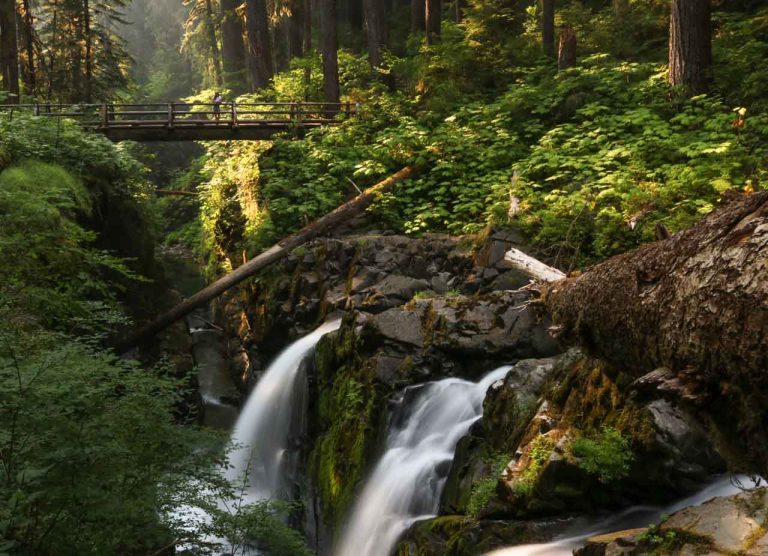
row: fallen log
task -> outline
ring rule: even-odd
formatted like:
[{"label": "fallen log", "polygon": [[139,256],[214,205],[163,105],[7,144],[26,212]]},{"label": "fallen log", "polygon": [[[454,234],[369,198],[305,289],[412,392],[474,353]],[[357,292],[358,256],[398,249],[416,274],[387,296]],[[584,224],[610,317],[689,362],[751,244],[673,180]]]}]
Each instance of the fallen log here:
[{"label": "fallen log", "polygon": [[738,199],[716,211],[691,228],[596,265],[578,277],[552,281],[540,272],[532,274],[548,284],[543,287],[542,298],[560,331],[560,338],[576,341],[594,355],[637,377],[661,368],[676,379],[688,400],[704,406],[722,434],[730,441],[751,443],[749,449],[738,451],[752,461],[751,469],[768,470],[768,191]]},{"label": "fallen log", "polygon": [[136,346],[199,307],[204,305],[265,267],[286,256],[291,251],[365,210],[375,199],[380,194],[390,189],[397,183],[414,175],[416,171],[414,167],[407,166],[384,180],[371,187],[353,199],[289,236],[210,285],[206,287],[119,341],[114,348],[117,353],[123,353]]}]

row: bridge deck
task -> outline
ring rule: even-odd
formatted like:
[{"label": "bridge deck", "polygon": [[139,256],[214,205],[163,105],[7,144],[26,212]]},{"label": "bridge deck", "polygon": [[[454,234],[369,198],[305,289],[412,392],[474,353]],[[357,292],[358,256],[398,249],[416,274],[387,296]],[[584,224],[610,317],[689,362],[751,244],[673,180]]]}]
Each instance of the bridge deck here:
[{"label": "bridge deck", "polygon": [[217,108],[208,103],[129,104],[31,105],[0,105],[0,113],[11,119],[17,114],[24,113],[44,117],[73,119],[85,128],[103,134],[113,141],[131,140],[142,141],[244,140],[266,140],[278,133],[292,133],[300,136],[307,130],[326,125],[333,125],[357,115],[359,111],[359,105],[352,103],[309,103],[305,102],[257,103],[240,104],[228,101]]}]

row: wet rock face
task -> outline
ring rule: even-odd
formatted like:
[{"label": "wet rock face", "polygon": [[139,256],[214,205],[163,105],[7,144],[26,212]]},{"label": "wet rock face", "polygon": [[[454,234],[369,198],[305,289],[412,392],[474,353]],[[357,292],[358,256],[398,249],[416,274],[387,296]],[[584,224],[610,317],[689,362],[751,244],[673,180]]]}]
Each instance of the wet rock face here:
[{"label": "wet rock face", "polygon": [[[526,304],[526,295],[513,292],[492,292],[471,297],[457,296],[413,300],[404,306],[392,308],[378,314],[359,313],[368,345],[375,345],[381,380],[391,382],[451,376],[478,378],[496,367],[520,359],[555,355],[560,349],[547,333],[549,322],[536,308]],[[395,359],[407,364],[400,376],[391,372]]]},{"label": "wet rock face", "polygon": [[631,383],[621,373],[600,362],[582,356],[566,361],[560,366],[543,395],[544,400],[520,437],[521,441],[500,479],[501,500],[494,511],[517,517],[537,516],[624,506],[638,501],[662,503],[695,489],[713,473],[722,472],[725,466],[704,429],[686,412],[664,400],[645,401],[636,396]]},{"label": "wet rock face", "polygon": [[752,492],[746,492],[735,496],[715,498],[703,504],[678,511],[653,530],[641,529],[617,532],[588,539],[585,547],[576,551],[575,556],[611,556],[615,555],[646,556],[661,554],[685,556],[692,555],[725,555],[762,556],[768,553],[768,533],[765,528],[768,523],[768,489],[762,488]]},{"label": "wet rock face", "polygon": [[488,520],[478,521],[464,516],[450,515],[417,522],[402,538],[395,551],[395,556],[479,556],[503,547],[540,541],[551,536],[556,525],[551,522],[546,524],[531,522]]},{"label": "wet rock face", "polygon": [[[496,234],[489,237],[479,250],[467,240],[441,235],[426,235],[420,238],[392,235],[366,235],[321,239],[295,251],[287,258],[261,273],[254,282],[225,297],[220,310],[234,340],[230,352],[238,354],[237,369],[246,383],[259,373],[262,365],[293,340],[314,328],[332,312],[356,310],[368,314],[377,315],[402,306],[414,298],[481,294],[518,287],[527,283],[528,279],[507,268],[502,253],[521,238],[512,235]],[[453,335],[455,347],[462,350],[465,343],[470,350],[498,349],[499,344],[510,344],[502,336],[511,332],[519,336],[532,321],[515,319],[516,331],[508,329],[514,314],[494,314],[498,302],[482,303],[469,312],[466,303],[451,314],[450,303],[434,300],[448,321],[467,318],[462,334]],[[400,314],[390,314],[380,322],[385,329],[388,317],[394,326],[415,326],[416,321]],[[423,336],[411,328],[398,334],[394,341],[423,342]],[[543,328],[531,342],[550,343]],[[475,330],[484,337],[468,340]],[[391,366],[391,362],[383,364],[383,376]]]},{"label": "wet rock face", "polygon": [[460,441],[443,492],[441,503],[441,513],[452,514],[467,512],[473,488],[478,482],[491,477],[498,472],[491,463],[502,454],[512,454],[538,405],[537,401],[543,385],[553,372],[559,357],[528,359],[517,362],[504,378],[492,385],[485,397],[483,419],[470,430],[470,434]]}]

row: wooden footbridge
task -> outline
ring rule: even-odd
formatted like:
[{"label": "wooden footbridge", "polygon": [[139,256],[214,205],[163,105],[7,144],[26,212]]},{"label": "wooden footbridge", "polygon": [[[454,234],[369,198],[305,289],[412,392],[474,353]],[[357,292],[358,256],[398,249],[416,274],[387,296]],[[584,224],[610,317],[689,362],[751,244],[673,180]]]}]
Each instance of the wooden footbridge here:
[{"label": "wooden footbridge", "polygon": [[125,140],[144,141],[258,140],[268,139],[279,133],[286,133],[301,136],[305,131],[322,126],[338,124],[359,114],[359,105],[355,103],[275,102],[267,103],[244,103],[226,102],[217,107],[208,103],[126,104],[98,104],[56,105],[46,104],[0,105],[0,117],[13,118],[21,114],[28,114],[55,119],[72,119],[88,130],[101,133],[114,142]]}]

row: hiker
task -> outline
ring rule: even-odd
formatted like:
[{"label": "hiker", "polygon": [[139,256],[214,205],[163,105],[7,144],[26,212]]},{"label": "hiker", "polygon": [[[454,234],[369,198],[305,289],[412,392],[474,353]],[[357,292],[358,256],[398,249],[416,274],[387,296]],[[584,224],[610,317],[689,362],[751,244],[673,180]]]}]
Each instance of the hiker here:
[{"label": "hiker", "polygon": [[215,120],[220,120],[221,114],[221,105],[223,101],[223,98],[219,91],[215,93],[213,100],[213,111]]}]

